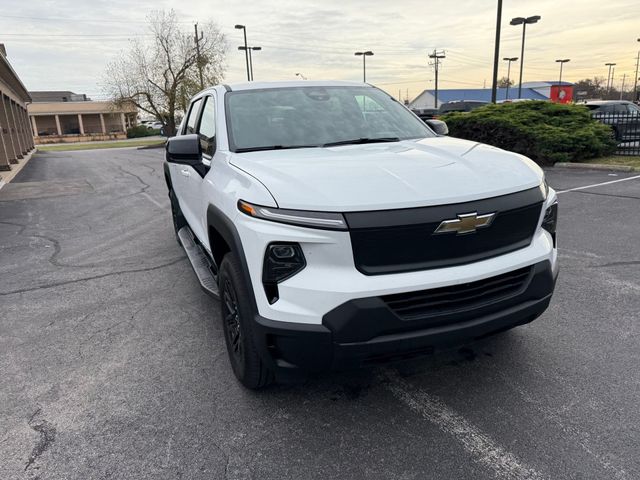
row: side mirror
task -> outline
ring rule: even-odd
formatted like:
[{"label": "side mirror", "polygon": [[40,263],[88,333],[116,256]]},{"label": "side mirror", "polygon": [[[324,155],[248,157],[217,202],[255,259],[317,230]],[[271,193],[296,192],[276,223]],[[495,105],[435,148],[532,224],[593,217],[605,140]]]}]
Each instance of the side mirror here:
[{"label": "side mirror", "polygon": [[437,135],[442,136],[446,136],[449,132],[447,124],[443,121],[434,119],[429,119],[424,121]]},{"label": "side mirror", "polygon": [[202,164],[202,155],[200,139],[197,134],[190,134],[173,137],[167,140],[166,147],[166,160],[173,163],[184,164],[193,166]]}]

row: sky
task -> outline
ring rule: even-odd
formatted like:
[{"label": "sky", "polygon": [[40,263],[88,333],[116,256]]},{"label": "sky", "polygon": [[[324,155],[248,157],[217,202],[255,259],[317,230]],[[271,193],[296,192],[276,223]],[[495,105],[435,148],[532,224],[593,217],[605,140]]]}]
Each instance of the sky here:
[{"label": "sky", "polygon": [[[235,24],[246,24],[250,45],[261,46],[263,50],[254,54],[254,80],[294,80],[297,72],[312,80],[362,80],[362,59],[353,55],[357,50],[372,50],[375,56],[367,58],[367,81],[384,89],[396,97],[414,99],[422,90],[434,87],[434,72],[426,56],[435,49],[444,50],[439,79],[439,88],[480,88],[491,83],[497,0],[403,0],[398,2],[373,0],[256,0],[249,2],[230,0],[168,1],[150,0],[3,0],[0,12],[0,42],[5,44],[10,62],[29,90],[69,90],[99,99],[105,98],[101,85],[107,63],[128,50],[132,38],[149,39],[145,19],[150,11],[174,8],[185,30],[191,32],[195,23],[215,22],[226,36],[228,45],[225,83],[246,81],[244,54],[236,49],[243,42],[242,31],[233,29]],[[563,80],[573,81],[607,74],[606,62],[616,62],[614,82],[619,89],[626,73],[626,86],[632,86],[636,70],[636,57],[640,48],[640,9],[636,0],[504,0],[500,58],[520,56],[522,27],[508,25],[512,17],[541,15],[539,23],[527,27],[523,81],[556,80],[560,70],[554,59],[571,58],[564,68]],[[511,78],[517,78],[519,65],[513,63]],[[500,76],[506,75],[506,62],[500,61]]]}]

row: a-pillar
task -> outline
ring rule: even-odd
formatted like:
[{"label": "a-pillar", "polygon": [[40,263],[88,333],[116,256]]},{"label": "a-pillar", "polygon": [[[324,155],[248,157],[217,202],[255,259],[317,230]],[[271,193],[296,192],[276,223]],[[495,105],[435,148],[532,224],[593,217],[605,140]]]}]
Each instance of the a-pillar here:
[{"label": "a-pillar", "polygon": [[55,120],[57,132],[57,135],[60,136],[62,135],[61,124],[60,125],[59,115],[56,114],[55,116]]},{"label": "a-pillar", "polygon": [[18,152],[16,143],[13,131],[11,117],[9,107],[9,103],[10,99],[0,91],[0,114],[2,115],[3,131],[8,158],[10,163],[18,163]]},{"label": "a-pillar", "polygon": [[107,133],[103,114],[101,112],[99,115],[100,120],[101,128],[102,133],[105,134]]},{"label": "a-pillar", "polygon": [[78,114],[79,130],[81,135],[83,135],[85,134],[83,122],[82,115],[80,114]]}]

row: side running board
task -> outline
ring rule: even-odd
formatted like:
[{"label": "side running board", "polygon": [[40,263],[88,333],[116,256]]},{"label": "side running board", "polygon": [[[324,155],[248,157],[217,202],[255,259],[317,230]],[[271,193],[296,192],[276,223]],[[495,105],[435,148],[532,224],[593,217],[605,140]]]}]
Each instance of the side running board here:
[{"label": "side running board", "polygon": [[201,246],[197,244],[189,227],[185,226],[178,231],[178,236],[203,290],[210,295],[217,299],[220,298],[217,279],[217,267],[203,250]]}]

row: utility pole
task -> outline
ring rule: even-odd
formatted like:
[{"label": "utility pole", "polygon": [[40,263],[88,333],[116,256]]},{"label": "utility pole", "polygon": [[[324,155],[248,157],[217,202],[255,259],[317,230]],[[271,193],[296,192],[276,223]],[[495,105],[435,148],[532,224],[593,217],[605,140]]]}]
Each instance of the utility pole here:
[{"label": "utility pole", "polygon": [[626,73],[624,73],[623,76],[622,84],[620,94],[620,98],[618,99],[622,100],[623,96],[624,89],[626,77]]},{"label": "utility pole", "polygon": [[435,74],[435,91],[434,108],[438,109],[438,81],[440,60],[446,58],[444,50],[439,52],[434,49],[433,53],[427,56],[434,61],[428,64],[434,66]]},{"label": "utility pole", "polygon": [[498,71],[499,53],[500,37],[501,27],[502,5],[502,0],[498,0],[496,30],[494,52],[494,63],[493,68],[492,87],[491,102],[495,104],[497,100]]},{"label": "utility pole", "polygon": [[204,89],[204,84],[202,68],[202,64],[200,52],[200,48],[199,44],[203,37],[203,33],[198,34],[198,23],[194,24],[195,34],[195,38],[194,36],[195,41],[197,58],[197,65],[199,73],[200,87],[202,89]]}]

